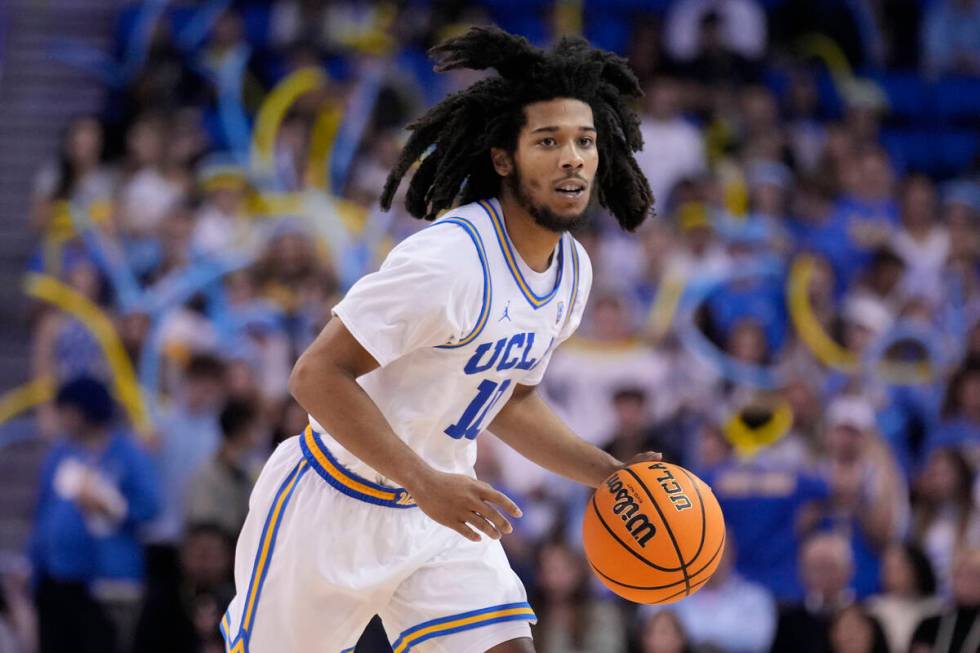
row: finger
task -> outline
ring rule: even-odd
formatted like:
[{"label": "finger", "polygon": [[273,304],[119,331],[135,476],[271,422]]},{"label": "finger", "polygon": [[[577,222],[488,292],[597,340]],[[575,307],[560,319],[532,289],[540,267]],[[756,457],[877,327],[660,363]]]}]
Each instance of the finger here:
[{"label": "finger", "polygon": [[513,531],[512,525],[495,507],[488,503],[484,502],[483,507],[477,513],[490,522],[501,534],[510,533]]},{"label": "finger", "polygon": [[519,507],[508,497],[487,484],[481,484],[479,493],[480,497],[483,501],[494,503],[502,507],[512,516],[518,518],[524,516]]},{"label": "finger", "polygon": [[471,528],[464,522],[460,522],[457,524],[450,527],[465,538],[471,541],[477,542],[481,541],[480,535]]},{"label": "finger", "polygon": [[658,461],[662,461],[663,457],[662,453],[658,452],[647,451],[636,455],[633,460],[635,462]]},{"label": "finger", "polygon": [[484,533],[494,540],[500,539],[502,535],[501,533],[491,521],[481,513],[477,512],[473,512],[467,520],[467,523]]}]

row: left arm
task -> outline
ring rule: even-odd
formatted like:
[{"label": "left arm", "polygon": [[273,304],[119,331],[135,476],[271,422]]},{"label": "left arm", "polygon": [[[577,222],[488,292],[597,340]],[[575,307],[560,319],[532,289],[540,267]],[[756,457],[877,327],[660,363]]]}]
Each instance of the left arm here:
[{"label": "left arm", "polygon": [[[550,471],[593,488],[597,486],[610,475],[625,465],[619,460],[580,438],[559,418],[535,391],[534,386],[518,385],[509,401],[489,426],[489,430],[523,456]],[[661,459],[660,453],[647,452],[637,456],[631,462]]]}]

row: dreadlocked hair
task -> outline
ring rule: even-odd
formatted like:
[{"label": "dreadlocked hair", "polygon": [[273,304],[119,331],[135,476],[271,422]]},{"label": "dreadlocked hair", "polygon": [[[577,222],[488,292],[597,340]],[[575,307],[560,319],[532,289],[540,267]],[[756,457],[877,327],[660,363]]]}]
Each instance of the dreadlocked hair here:
[{"label": "dreadlocked hair", "polygon": [[462,68],[477,70],[494,69],[498,74],[449,96],[407,127],[412,132],[398,161],[388,177],[379,202],[387,211],[403,178],[421,158],[407,189],[405,205],[411,215],[429,221],[459,201],[463,204],[499,195],[502,179],[493,166],[488,150],[493,147],[515,152],[519,133],[526,120],[523,109],[527,104],[559,98],[577,99],[591,105],[598,136],[599,163],[596,177],[598,202],[612,213],[623,228],[631,232],[651,213],[654,199],[648,183],[633,156],[643,145],[638,118],[625,101],[643,96],[640,85],[624,58],[591,47],[584,38],[563,38],[548,52],[532,46],[524,37],[511,35],[495,27],[475,27],[429,50],[439,72]]}]

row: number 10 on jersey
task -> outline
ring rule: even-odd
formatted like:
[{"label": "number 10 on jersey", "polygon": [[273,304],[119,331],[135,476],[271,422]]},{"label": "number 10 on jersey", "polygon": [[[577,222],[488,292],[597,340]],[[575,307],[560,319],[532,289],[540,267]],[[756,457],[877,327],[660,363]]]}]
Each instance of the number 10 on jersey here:
[{"label": "number 10 on jersey", "polygon": [[499,400],[511,383],[510,379],[506,379],[500,384],[485,378],[479,385],[477,389],[477,394],[467,407],[458,421],[445,429],[445,433],[455,439],[465,438],[471,440],[475,439],[483,428],[482,424],[487,414]]}]

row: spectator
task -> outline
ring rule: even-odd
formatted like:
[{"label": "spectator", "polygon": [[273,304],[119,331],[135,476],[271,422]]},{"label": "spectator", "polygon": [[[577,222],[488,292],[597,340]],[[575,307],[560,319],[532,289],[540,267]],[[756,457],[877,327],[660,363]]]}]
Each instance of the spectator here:
[{"label": "spectator", "polygon": [[225,650],[217,627],[225,607],[234,595],[232,580],[234,553],[233,538],[222,527],[200,523],[190,528],[181,545],[179,571],[177,575],[154,587],[144,605],[137,630],[135,651],[142,653],[215,653]]},{"label": "spectator", "polygon": [[682,88],[677,78],[661,75],[652,79],[646,89],[645,111],[641,124],[641,132],[646,148],[636,156],[637,162],[649,181],[658,207],[666,207],[675,186],[682,179],[702,173],[705,169],[705,146],[699,130],[682,117]]},{"label": "spectator", "polygon": [[305,42],[322,45],[325,39],[326,29],[324,10],[323,5],[315,0],[279,0],[273,4],[269,20],[269,37],[272,44],[281,47],[285,47],[298,42]]},{"label": "spectator", "polygon": [[[39,171],[34,182],[32,215],[31,224],[39,232],[46,231],[57,216],[56,203],[64,201],[88,210],[95,201],[110,200],[115,184],[114,174],[102,163],[104,152],[104,130],[98,119],[92,116],[81,116],[73,119],[68,125],[63,136],[58,161],[48,164]],[[59,228],[71,230],[70,223],[61,213],[63,221],[59,223]]]},{"label": "spectator", "polygon": [[952,74],[975,75],[980,73],[980,3],[975,0],[937,0],[927,9],[922,27],[923,64],[926,72],[933,75]]},{"label": "spectator", "polygon": [[198,175],[200,184],[205,195],[204,202],[198,211],[192,244],[195,252],[217,258],[232,252],[253,253],[258,244],[257,226],[249,219],[246,202],[249,185],[245,170],[221,156],[213,155],[201,165]]},{"label": "spectator", "polygon": [[[765,160],[757,160],[747,166],[746,174],[749,191],[749,206],[752,218],[762,221],[773,236],[778,236],[781,241],[785,236],[780,233],[788,211],[788,200],[792,189],[793,175],[784,164]],[[786,245],[778,241],[771,244]]]},{"label": "spectator", "polygon": [[947,265],[949,281],[958,285],[963,302],[975,302],[980,295],[980,283],[976,272],[980,254],[980,231],[977,226],[980,215],[980,185],[974,182],[963,181],[950,183],[943,191],[943,221],[950,232],[950,251]]},{"label": "spectator", "polygon": [[939,578],[939,584],[944,594],[948,591],[952,559],[956,550],[964,546],[980,546],[980,512],[972,500],[973,473],[963,454],[954,449],[941,447],[932,451],[916,482],[915,489],[912,533],[915,540],[927,554]]},{"label": "spectator", "polygon": [[259,296],[283,314],[285,330],[295,350],[299,350],[302,328],[306,326],[311,305],[317,303],[321,287],[326,286],[336,289],[335,279],[321,259],[307,224],[299,220],[288,219],[278,223],[269,235],[255,268],[255,277]]},{"label": "spectator", "polygon": [[694,653],[681,623],[675,612],[668,608],[655,612],[644,621],[640,632],[641,636],[640,653]]},{"label": "spectator", "polygon": [[[905,261],[888,247],[880,247],[873,251],[864,271],[856,281],[852,291],[848,297],[866,297],[883,306],[894,316],[898,315],[901,309],[905,305],[906,297],[902,284],[903,277],[907,274]],[[910,271],[909,277],[921,271]]]},{"label": "spectator", "polygon": [[668,14],[665,29],[667,49],[672,58],[681,61],[690,61],[698,57],[708,46],[704,41],[704,34],[698,27],[703,25],[706,17],[712,17],[718,23],[718,40],[725,49],[749,59],[760,59],[765,53],[767,37],[766,30],[766,17],[762,7],[754,0],[682,0],[673,4]]},{"label": "spectator", "polygon": [[836,249],[823,253],[828,255],[833,263],[840,287],[850,286],[870,260],[872,251],[887,243],[898,220],[898,211],[892,195],[894,180],[894,174],[888,154],[878,146],[867,146],[857,151],[857,156],[845,158],[840,162],[844,194],[837,201],[834,215],[831,219],[839,236]]},{"label": "spectator", "polygon": [[113,403],[103,383],[82,376],[61,386],[55,399],[64,440],[55,445],[47,457],[41,476],[39,500],[31,547],[38,614],[41,653],[56,653],[62,651],[105,653],[129,650],[132,628],[141,597],[144,569],[143,552],[136,534],[139,527],[156,514],[159,504],[155,476],[148,457],[113,421]]},{"label": "spectator", "polygon": [[222,361],[210,355],[196,355],[187,364],[179,393],[170,412],[161,421],[154,459],[161,481],[164,499],[164,509],[148,530],[153,558],[153,576],[170,577],[176,564],[176,550],[185,528],[186,493],[190,479],[212,458],[219,447],[221,437],[218,413],[224,400],[225,386],[225,367]]},{"label": "spectator", "polygon": [[953,605],[940,615],[927,618],[918,625],[913,636],[910,653],[971,653],[980,649],[980,548],[974,546],[961,549],[955,557],[952,574]]},{"label": "spectator", "polygon": [[705,420],[696,431],[693,453],[688,458],[688,465],[702,476],[706,476],[716,469],[734,463],[734,446],[727,438],[720,420]]},{"label": "spectator", "polygon": [[875,618],[871,615],[859,604],[852,604],[835,614],[829,626],[829,637],[832,653],[888,653],[888,648],[883,630]]},{"label": "spectator", "polygon": [[549,542],[544,545],[538,556],[535,608],[538,618],[534,633],[536,651],[543,653],[626,653],[625,627],[622,614],[614,603],[595,599],[591,595],[591,577],[583,557],[569,546],[560,542]]},{"label": "spectator", "polygon": [[187,523],[212,523],[222,528],[229,537],[237,537],[248,513],[249,497],[258,472],[252,464],[261,426],[255,406],[236,400],[225,405],[220,415],[222,442],[215,456],[209,461],[190,479],[187,491]]},{"label": "spectator", "polygon": [[628,50],[628,61],[643,86],[660,70],[664,69],[668,64],[665,49],[662,20],[657,14],[650,13],[640,16],[633,29]]},{"label": "spectator", "polygon": [[[756,62],[744,56],[730,45],[726,29],[726,23],[730,24],[735,21],[727,20],[723,13],[712,9],[702,15],[698,24],[699,50],[693,58],[686,62],[688,75],[701,84],[704,92],[715,91],[716,98],[720,98],[736,84],[756,81],[758,77]],[[735,5],[750,6],[750,1],[722,2],[721,7]]]},{"label": "spectator", "polygon": [[145,239],[154,235],[167,215],[182,197],[186,190],[178,179],[171,178],[165,167],[166,144],[169,136],[168,124],[163,116],[156,114],[147,114],[138,117],[127,131],[127,157],[125,175],[119,191],[118,205],[119,221],[124,235],[138,239]]},{"label": "spectator", "polygon": [[912,176],[904,182],[901,197],[901,215],[902,229],[893,235],[891,244],[894,250],[903,260],[908,271],[907,280],[915,289],[931,293],[941,293],[941,282],[939,278],[948,256],[950,247],[950,236],[948,230],[937,222],[938,204],[932,182],[926,176]]},{"label": "spectator", "polygon": [[706,205],[700,202],[691,201],[680,204],[674,213],[681,236],[679,246],[671,252],[665,265],[666,275],[685,281],[714,278],[728,272],[731,267],[729,257],[716,235],[716,230]]},{"label": "spectator", "polygon": [[[789,143],[784,124],[780,118],[778,101],[771,90],[761,84],[752,84],[742,90],[738,100],[741,105],[739,118],[736,126],[741,147],[741,154],[745,161],[743,166],[746,179],[751,185],[764,179],[766,183],[786,184],[790,179],[778,179],[780,171],[762,169],[762,176],[757,168],[760,162],[770,165],[779,166],[784,161],[789,161]],[[742,213],[740,207],[732,213]]]},{"label": "spectator", "polygon": [[711,578],[693,595],[679,602],[674,609],[689,639],[696,649],[732,653],[760,653],[769,650],[775,632],[776,620],[776,606],[770,593],[762,586],[743,579],[735,570],[736,553],[732,538],[728,538],[722,559]]},{"label": "spectator", "polygon": [[800,562],[800,573],[805,590],[805,599],[801,602],[789,604],[780,609],[775,638],[771,649],[772,653],[824,653],[831,650],[829,627],[833,616],[853,602],[854,593],[850,586],[854,571],[854,564],[849,544],[843,536],[830,533],[821,533],[810,538],[803,547]]},{"label": "spectator", "polygon": [[[36,378],[49,378],[62,383],[81,374],[107,380],[109,376],[108,365],[101,347],[95,337],[85,325],[75,317],[65,312],[52,308],[42,312],[34,331],[32,371]],[[95,265],[89,259],[77,259],[65,270],[66,284],[79,295],[93,304],[99,305],[103,289],[103,279]]]},{"label": "spectator", "polygon": [[939,611],[940,605],[936,592],[936,580],[929,560],[921,550],[914,545],[894,542],[885,552],[882,558],[882,593],[871,597],[867,601],[868,612],[876,618],[883,628],[891,653],[908,653],[914,628],[925,618]]},{"label": "spectator", "polygon": [[657,451],[663,454],[665,460],[680,463],[682,455],[679,424],[655,425],[651,419],[646,392],[642,388],[624,387],[614,392],[612,399],[613,410],[616,416],[616,427],[605,450],[619,460],[628,460],[642,451]]},{"label": "spectator", "polygon": [[194,205],[186,200],[175,203],[159,226],[159,230],[155,235],[158,244],[159,254],[156,264],[144,277],[150,287],[170,277],[174,278],[185,271],[195,258],[192,248],[192,242],[195,226]]},{"label": "spectator", "polygon": [[[780,601],[796,601],[802,598],[803,590],[797,577],[797,565],[800,543],[813,527],[814,512],[828,496],[828,487],[824,480],[799,468],[763,464],[752,459],[730,460],[713,469],[702,470],[701,477],[713,488],[729,526],[728,532],[740,553],[737,564],[738,571],[748,580],[762,584]],[[719,445],[716,434],[712,441]]]},{"label": "spectator", "polygon": [[[581,437],[600,446],[608,444],[616,426],[616,417],[612,400],[614,393],[622,387],[641,388],[652,401],[648,401],[646,418],[652,422],[659,414],[656,391],[664,385],[668,370],[666,359],[649,345],[634,338],[635,330],[632,326],[625,294],[617,292],[596,292],[590,325],[590,338],[575,338],[553,355],[545,385],[546,396],[555,405],[559,413]],[[590,368],[590,375],[581,375],[581,369]]]},{"label": "spectator", "polygon": [[959,448],[974,464],[980,463],[980,356],[965,361],[949,380],[940,422],[930,436],[928,446],[932,448],[942,446]]},{"label": "spectator", "polygon": [[829,407],[824,440],[825,462],[824,467],[831,489],[831,505],[827,520],[832,527],[849,534],[856,568],[854,586],[860,596],[866,596],[878,590],[878,571],[880,554],[887,542],[900,534],[908,519],[907,490],[896,462],[887,445],[876,432],[875,413],[869,402],[859,397],[839,397]]},{"label": "spectator", "polygon": [[862,148],[875,148],[880,139],[880,127],[888,107],[888,100],[883,90],[873,81],[869,79],[854,78],[841,85],[841,91],[845,105],[844,128],[855,146]]},{"label": "spectator", "polygon": [[816,171],[826,140],[826,128],[819,118],[819,96],[814,75],[802,67],[791,70],[790,85],[787,93],[788,133],[789,143],[793,159],[801,173],[808,176]]}]

